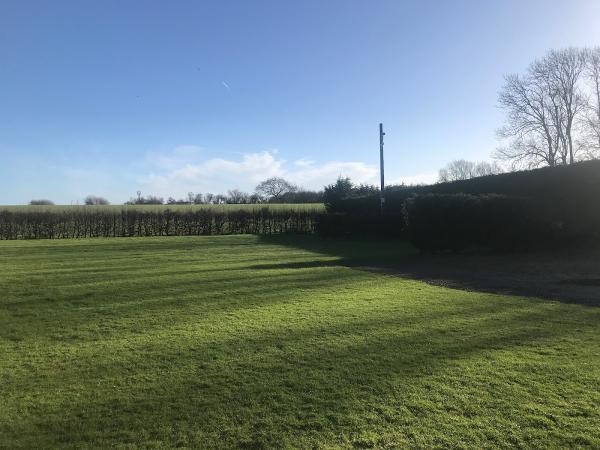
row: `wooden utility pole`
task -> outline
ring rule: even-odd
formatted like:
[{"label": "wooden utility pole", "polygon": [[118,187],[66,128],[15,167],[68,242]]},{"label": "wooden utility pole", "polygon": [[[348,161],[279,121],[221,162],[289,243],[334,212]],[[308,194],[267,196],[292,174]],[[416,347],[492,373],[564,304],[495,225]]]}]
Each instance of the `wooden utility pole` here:
[{"label": "wooden utility pole", "polygon": [[384,191],[385,186],[384,183],[384,137],[385,133],[383,131],[383,124],[381,123],[379,124],[380,146],[380,188],[381,216],[384,212],[384,206],[385,202]]}]

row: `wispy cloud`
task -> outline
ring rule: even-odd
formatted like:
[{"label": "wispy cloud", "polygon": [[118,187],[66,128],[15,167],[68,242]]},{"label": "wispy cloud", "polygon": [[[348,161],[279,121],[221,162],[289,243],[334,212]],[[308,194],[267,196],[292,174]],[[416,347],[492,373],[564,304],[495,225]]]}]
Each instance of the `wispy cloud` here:
[{"label": "wispy cloud", "polygon": [[306,167],[314,164],[314,162],[313,160],[301,159],[300,160],[296,160],[294,163],[294,165],[301,167]]},{"label": "wispy cloud", "polygon": [[325,185],[334,182],[338,176],[349,176],[354,182],[375,183],[377,179],[377,168],[361,162],[331,161],[321,164],[308,160],[299,160],[290,164],[284,159],[278,157],[275,151],[263,151],[243,154],[237,159],[212,158],[199,162],[197,153],[192,153],[187,160],[181,157],[181,149],[164,155],[152,155],[155,165],[153,173],[139,177],[139,181],[144,191],[163,196],[184,196],[188,191],[222,193],[235,188],[250,191],[262,180],[275,176],[281,176],[305,188],[320,189]]},{"label": "wispy cloud", "polygon": [[[182,198],[189,192],[203,192],[222,193],[237,188],[251,193],[259,182],[269,177],[280,176],[304,188],[317,190],[335,181],[339,176],[349,177],[356,183],[378,184],[378,166],[358,161],[317,161],[309,159],[285,160],[284,152],[273,149],[237,154],[230,157],[207,157],[208,150],[195,145],[180,145],[169,151],[152,151],[135,163],[125,164],[118,168],[106,162],[96,161],[92,164],[53,164],[47,167],[40,166],[38,171],[61,175],[54,185],[52,194],[44,194],[49,191],[47,183],[30,180],[24,185],[25,198],[15,198],[12,202],[24,202],[34,197],[51,196],[52,200],[66,204],[82,200],[88,194],[102,195],[115,203],[122,202],[133,196],[138,189],[145,195],[151,194],[160,196]],[[423,173],[397,178],[388,177],[387,184],[397,184],[403,182],[407,184],[427,183],[436,181],[437,173]]]},{"label": "wispy cloud", "polygon": [[361,162],[331,161],[321,164],[311,161],[303,161],[300,165],[296,164],[296,167],[285,171],[284,176],[293,182],[301,186],[313,189],[319,189],[326,185],[334,182],[339,176],[348,177],[357,183],[366,183],[371,184],[376,182],[378,171],[377,167]]}]

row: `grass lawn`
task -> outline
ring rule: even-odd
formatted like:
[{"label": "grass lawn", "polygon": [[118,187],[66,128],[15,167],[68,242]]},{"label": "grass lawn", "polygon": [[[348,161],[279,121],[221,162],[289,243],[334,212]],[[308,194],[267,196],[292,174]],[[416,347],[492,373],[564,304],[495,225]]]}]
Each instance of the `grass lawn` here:
[{"label": "grass lawn", "polygon": [[325,448],[348,447],[600,447],[600,308],[518,297],[454,290],[342,265],[341,259],[387,260],[410,250],[396,243],[321,242],[312,237],[268,240],[252,236],[221,236],[0,242],[0,448],[93,448],[115,446],[123,448],[224,447],[265,448],[278,447]]}]

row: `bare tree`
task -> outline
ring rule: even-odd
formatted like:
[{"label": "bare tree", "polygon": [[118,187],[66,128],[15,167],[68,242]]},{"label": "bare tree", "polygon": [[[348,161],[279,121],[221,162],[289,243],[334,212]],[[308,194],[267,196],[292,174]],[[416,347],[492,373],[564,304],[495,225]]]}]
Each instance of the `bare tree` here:
[{"label": "bare tree", "polygon": [[499,174],[504,172],[504,169],[495,161],[491,162],[483,161],[476,164],[474,170],[474,176],[476,177],[494,175]]},{"label": "bare tree", "polygon": [[250,194],[243,192],[238,189],[233,189],[235,190],[229,190],[228,193],[227,199],[227,203],[234,204],[244,204],[249,203]]},{"label": "bare tree", "polygon": [[550,91],[537,79],[529,75],[524,77],[513,74],[505,76],[505,83],[499,95],[499,104],[507,113],[505,124],[498,132],[499,137],[512,140],[507,147],[499,148],[495,156],[499,159],[509,161],[514,167],[525,166],[529,168],[543,165],[556,166],[556,160],[560,145],[555,126],[552,119]]},{"label": "bare tree", "polygon": [[553,50],[537,65],[541,71],[538,75],[547,80],[548,86],[552,93],[552,97],[558,100],[552,105],[556,115],[555,122],[559,132],[559,137],[562,141],[562,161],[565,165],[568,159],[569,164],[575,163],[575,155],[573,133],[575,121],[580,113],[584,110],[585,100],[580,87],[580,81],[586,68],[586,51],[575,48],[570,48],[561,50]]},{"label": "bare tree", "polygon": [[204,199],[202,194],[200,193],[198,193],[194,195],[192,203],[195,204],[202,204],[204,203]]},{"label": "bare tree", "polygon": [[588,159],[600,156],[600,47],[595,47],[587,52],[587,56],[586,79],[588,80],[590,88],[590,93],[586,108],[582,129],[582,141],[580,145]]},{"label": "bare tree", "polygon": [[204,203],[208,204],[212,204],[214,201],[214,194],[210,193],[205,193],[204,196]]},{"label": "bare tree", "polygon": [[499,149],[496,154],[497,158],[509,161],[514,166],[536,167],[542,165],[572,164],[575,160],[576,147],[573,133],[575,125],[585,106],[585,97],[581,91],[580,82],[586,67],[586,52],[580,49],[569,48],[562,50],[552,50],[543,58],[532,63],[524,76],[512,75],[505,76],[505,83],[499,95],[499,104],[507,113],[505,124],[498,133],[501,138],[511,139],[509,145]]},{"label": "bare tree", "polygon": [[462,160],[455,160],[451,162],[444,168],[440,169],[439,174],[439,182],[446,182],[470,179],[474,176],[475,164],[473,162],[461,159]]},{"label": "bare tree", "polygon": [[255,190],[258,195],[265,198],[269,200],[277,201],[280,200],[283,195],[290,192],[295,192],[299,189],[297,187],[286,180],[280,177],[272,177],[258,184]]},{"label": "bare tree", "polygon": [[443,168],[439,170],[439,182],[449,182],[469,179],[481,176],[492,175],[504,172],[503,171],[502,167],[496,162],[491,163],[483,161],[477,163],[461,159],[452,161]]},{"label": "bare tree", "polygon": [[222,194],[215,194],[213,198],[213,203],[216,204],[226,204],[227,202],[227,196],[226,196]]}]

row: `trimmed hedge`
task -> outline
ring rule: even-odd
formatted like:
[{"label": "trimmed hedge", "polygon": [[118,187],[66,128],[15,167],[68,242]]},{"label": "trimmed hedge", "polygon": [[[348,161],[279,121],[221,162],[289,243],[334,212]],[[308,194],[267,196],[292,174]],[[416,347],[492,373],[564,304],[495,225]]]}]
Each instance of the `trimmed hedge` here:
[{"label": "trimmed hedge", "polygon": [[[575,216],[582,214],[596,217],[600,204],[600,160],[578,162],[571,165],[545,168],[479,177],[467,180],[419,186],[391,186],[386,189],[386,211],[391,214],[400,214],[404,202],[413,195],[432,194],[499,194],[512,197],[532,198],[539,202],[550,202],[558,209],[566,209]],[[379,214],[379,198],[377,194],[372,196],[341,199],[334,204],[329,205],[328,211],[353,214]]]},{"label": "trimmed hedge", "polygon": [[404,225],[404,221],[401,215],[390,216],[360,215],[328,213],[320,215],[317,221],[316,230],[319,235],[325,237],[360,238],[405,238]]},{"label": "trimmed hedge", "polygon": [[[472,247],[507,248],[556,245],[571,245],[598,239],[600,228],[600,161],[596,160],[568,165],[480,177],[468,180],[422,186],[393,186],[386,189],[385,216],[380,218],[379,195],[373,195],[339,199],[327,205],[328,212],[335,217],[321,219],[318,231],[325,235],[335,235],[332,230],[337,227],[341,236],[386,236],[400,237],[408,235],[416,246],[425,250],[459,250]],[[398,231],[390,231],[390,226],[385,233],[378,231],[387,220],[386,216],[393,216],[387,223],[394,223]]]},{"label": "trimmed hedge", "polygon": [[100,237],[163,236],[176,236],[242,234],[314,233],[318,217],[321,213],[309,210],[291,210],[264,208],[257,210],[221,211],[209,209],[202,209],[191,211],[182,211],[165,209],[146,211],[109,209],[105,210],[81,208],[81,209],[49,211],[16,211],[0,210],[0,239],[54,239]]},{"label": "trimmed hedge", "polygon": [[451,194],[426,194],[412,197],[405,202],[405,215],[408,236],[412,243],[421,250],[434,252],[446,250],[459,251],[474,247],[500,249],[530,248],[566,238],[564,226],[555,210],[530,199],[491,194],[487,195]]}]

